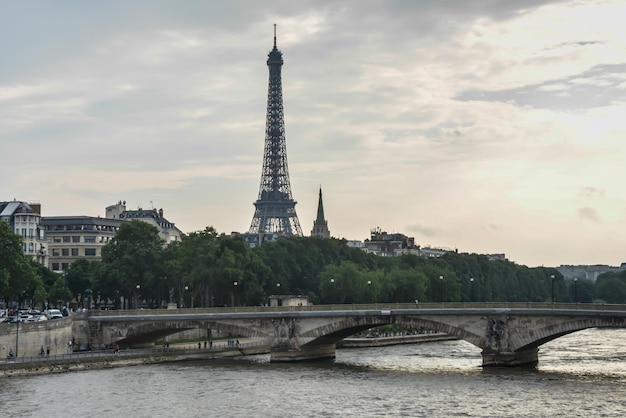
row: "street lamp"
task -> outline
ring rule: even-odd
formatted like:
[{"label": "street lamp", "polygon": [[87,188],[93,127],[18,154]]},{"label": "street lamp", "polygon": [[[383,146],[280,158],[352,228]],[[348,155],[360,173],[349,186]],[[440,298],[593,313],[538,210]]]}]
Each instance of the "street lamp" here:
[{"label": "street lamp", "polygon": [[139,292],[141,287],[138,283],[136,286],[136,309],[139,309]]},{"label": "street lamp", "polygon": [[17,320],[16,325],[16,340],[15,345],[16,343],[15,350],[15,355],[16,359],[18,357],[19,337],[19,325],[21,320],[21,316],[18,308],[16,315]]},{"label": "street lamp", "polygon": [[574,278],[574,295],[575,303],[578,303],[577,290],[577,284],[578,278]]},{"label": "street lamp", "polygon": [[553,304],[555,301],[554,293],[555,289],[555,276],[553,275],[551,275],[551,299]]},{"label": "street lamp", "polygon": [[470,296],[470,302],[473,302],[473,288],[474,278],[472,277],[470,277],[470,293],[469,298]]},{"label": "street lamp", "polygon": [[369,280],[367,281],[368,289],[368,300],[369,298],[368,302],[371,301],[372,297],[371,296],[371,284],[372,284],[371,280]]},{"label": "street lamp", "polygon": [[441,275],[439,276],[440,284],[441,298],[441,302],[445,301],[444,300],[444,284],[443,279],[444,279],[443,275]]},{"label": "street lamp", "polygon": [[185,300],[185,294],[189,289],[189,287],[188,286],[184,286],[184,290],[183,294],[182,301],[183,308],[186,307]]},{"label": "street lamp", "polygon": [[237,290],[238,282],[236,281],[235,280],[233,284],[234,286],[234,297],[233,306],[236,306],[237,302]]}]

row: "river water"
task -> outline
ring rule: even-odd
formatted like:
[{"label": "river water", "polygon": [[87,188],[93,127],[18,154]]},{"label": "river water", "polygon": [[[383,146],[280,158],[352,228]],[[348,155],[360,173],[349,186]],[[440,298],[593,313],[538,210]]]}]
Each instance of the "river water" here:
[{"label": "river water", "polygon": [[513,369],[481,369],[480,350],[462,340],[375,348],[337,350],[336,361],[292,364],[271,364],[265,355],[242,358],[128,367],[29,377],[14,377],[0,380],[0,416],[49,418],[62,417],[347,417],[626,417],[626,330],[594,329],[579,332],[554,340],[540,348],[537,370]]}]

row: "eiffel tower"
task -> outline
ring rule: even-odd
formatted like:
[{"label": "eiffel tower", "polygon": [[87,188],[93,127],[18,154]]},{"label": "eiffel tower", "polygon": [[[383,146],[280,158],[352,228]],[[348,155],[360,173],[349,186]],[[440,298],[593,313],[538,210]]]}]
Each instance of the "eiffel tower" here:
[{"label": "eiffel tower", "polygon": [[259,244],[263,240],[261,236],[268,233],[280,233],[286,236],[303,236],[295,208],[297,202],[293,200],[288,172],[284,120],[281,74],[281,68],[283,64],[282,53],[277,49],[276,40],[276,25],[274,25],[274,43],[273,48],[268,55],[267,65],[269,69],[269,81],[263,166],[258,199],[254,204],[255,211],[248,234],[259,234]]}]

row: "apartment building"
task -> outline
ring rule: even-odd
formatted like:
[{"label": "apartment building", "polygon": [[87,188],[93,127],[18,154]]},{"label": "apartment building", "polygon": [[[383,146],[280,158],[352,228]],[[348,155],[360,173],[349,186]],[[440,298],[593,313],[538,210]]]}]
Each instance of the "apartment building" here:
[{"label": "apartment building", "polygon": [[101,248],[114,237],[123,220],[84,216],[56,216],[41,218],[41,224],[48,242],[49,260],[48,268],[56,272],[64,272],[75,261],[82,258],[101,261]]},{"label": "apartment building", "polygon": [[44,232],[40,225],[41,217],[41,205],[38,203],[29,203],[14,200],[7,202],[0,202],[0,220],[8,223],[13,231],[22,237],[23,241],[23,253],[42,265],[47,265],[48,260],[47,257],[48,251]]}]

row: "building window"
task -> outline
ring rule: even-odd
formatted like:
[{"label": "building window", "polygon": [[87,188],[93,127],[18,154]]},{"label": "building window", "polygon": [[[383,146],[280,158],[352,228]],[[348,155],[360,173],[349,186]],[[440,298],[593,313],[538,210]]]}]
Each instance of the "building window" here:
[{"label": "building window", "polygon": [[77,257],[79,255],[79,251],[78,248],[72,248],[71,251],[71,255]]},{"label": "building window", "polygon": [[85,256],[96,256],[96,249],[94,248],[85,248]]},{"label": "building window", "polygon": [[61,241],[61,237],[56,236],[54,237],[53,238],[53,242],[56,243],[60,243]]},{"label": "building window", "polygon": [[29,251],[30,253],[34,252],[34,243],[30,242],[29,245]]},{"label": "building window", "polygon": [[52,263],[52,270],[54,271],[58,271],[59,269],[59,263]]},{"label": "building window", "polygon": [[63,239],[62,239],[64,243],[69,243],[71,239],[71,237],[69,236],[63,236]]},{"label": "building window", "polygon": [[69,266],[69,264],[67,263],[61,263],[61,268],[63,271],[67,271],[67,270]]},{"label": "building window", "polygon": [[85,236],[84,238],[84,242],[87,243],[95,243],[96,241],[96,236]]},{"label": "building window", "polygon": [[32,239],[34,235],[32,234],[34,234],[34,230],[33,228],[29,228],[29,238],[31,238]]},{"label": "building window", "polygon": [[59,250],[57,249],[52,249],[52,256],[54,256],[58,257],[59,255]]},{"label": "building window", "polygon": [[65,248],[64,247],[61,251],[62,256],[69,256],[69,249]]},{"label": "building window", "polygon": [[79,243],[80,241],[80,236],[72,236],[72,242],[75,243]]}]

